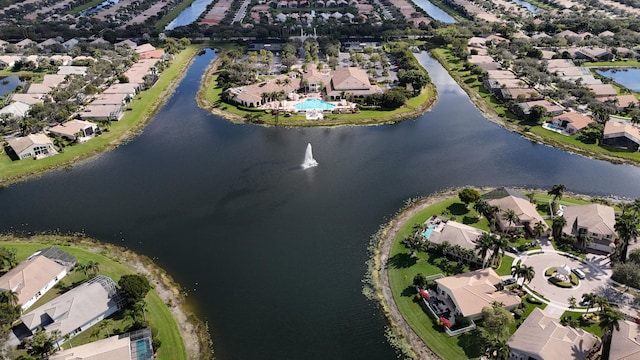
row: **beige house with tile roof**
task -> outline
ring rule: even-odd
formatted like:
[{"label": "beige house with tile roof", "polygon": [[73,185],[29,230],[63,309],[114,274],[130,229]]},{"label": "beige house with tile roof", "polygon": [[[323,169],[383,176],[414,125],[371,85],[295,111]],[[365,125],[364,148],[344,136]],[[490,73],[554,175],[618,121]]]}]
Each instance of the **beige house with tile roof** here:
[{"label": "beige house with tile roof", "polygon": [[598,338],[591,334],[581,329],[577,329],[561,325],[558,319],[546,316],[540,308],[535,308],[522,324],[518,328],[507,343],[511,351],[510,359],[515,360],[552,360],[585,359],[594,346],[599,342]]},{"label": "beige house with tile roof", "polygon": [[44,133],[40,133],[36,134],[31,134],[24,137],[18,137],[6,140],[8,144],[19,160],[30,158],[38,159],[53,155],[58,154],[52,141]]},{"label": "beige house with tile roof", "polygon": [[111,278],[103,276],[97,276],[20,317],[22,322],[16,332],[30,337],[40,326],[48,333],[54,330],[59,330],[61,338],[67,336],[72,337],[82,332],[98,322],[119,310],[121,306],[121,299],[118,293],[116,285]]},{"label": "beige house with tile roof", "polygon": [[365,97],[377,93],[381,93],[381,89],[376,85],[372,85],[365,70],[354,67],[349,67],[345,68],[340,68],[332,71],[330,84],[327,87],[327,95],[333,99],[342,99],[346,93],[348,93],[356,97]]},{"label": "beige house with tile roof", "polygon": [[18,297],[18,304],[21,305],[23,310],[27,309],[33,304],[67,274],[68,268],[44,256],[39,255],[30,258],[20,263],[0,278],[0,292],[5,291],[13,291],[17,293]]},{"label": "beige house with tile roof", "polygon": [[[548,226],[542,217],[537,211],[534,205],[527,199],[511,195],[505,197],[488,201],[489,205],[496,206],[501,209],[496,217],[496,221],[499,228],[504,231],[513,231],[519,228],[524,228],[532,234],[536,223],[541,222],[548,230]],[[519,223],[510,223],[505,218],[505,210],[513,210],[519,219]]]},{"label": "beige house with tile roof", "polygon": [[152,336],[150,328],[145,328],[140,330],[124,334],[112,336],[104,339],[73,347],[60,351],[49,357],[49,360],[151,360],[155,357],[152,345]]},{"label": "beige house with tile roof", "polygon": [[612,334],[611,347],[609,355],[609,360],[633,360],[640,359],[640,325],[630,321],[619,321],[620,330],[614,330]]},{"label": "beige house with tile roof", "polygon": [[603,131],[602,143],[607,145],[628,148],[626,149],[637,151],[640,145],[640,130],[628,121],[622,121],[608,120]]},{"label": "beige house with tile roof", "polygon": [[562,128],[569,134],[573,134],[577,133],[586,128],[589,124],[595,122],[591,117],[574,112],[568,112],[555,116],[552,120],[552,124]]},{"label": "beige house with tile roof", "polygon": [[482,318],[481,312],[483,308],[492,306],[495,301],[504,304],[504,308],[511,310],[517,307],[521,302],[520,297],[509,291],[501,290],[497,290],[496,285],[501,283],[501,279],[491,267],[483,269],[444,278],[436,279],[438,295],[450,297],[456,308],[454,313],[475,320]]},{"label": "beige house with tile roof", "polygon": [[98,126],[91,122],[73,119],[62,124],[57,125],[49,129],[49,131],[52,135],[61,136],[73,141],[77,140],[82,141],[86,140],[95,136],[95,135],[98,130]]},{"label": "beige house with tile roof", "polygon": [[611,244],[616,239],[615,222],[615,212],[613,208],[609,206],[598,204],[588,204],[582,205],[566,206],[563,211],[563,215],[567,223],[562,230],[564,234],[579,237],[587,237],[591,240],[586,244],[586,248],[592,249],[609,253],[612,249]]}]

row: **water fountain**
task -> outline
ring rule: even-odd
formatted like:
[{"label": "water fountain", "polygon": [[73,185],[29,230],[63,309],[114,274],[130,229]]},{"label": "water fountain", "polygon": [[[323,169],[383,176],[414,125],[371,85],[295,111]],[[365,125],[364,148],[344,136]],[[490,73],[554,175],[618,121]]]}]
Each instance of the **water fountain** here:
[{"label": "water fountain", "polygon": [[310,143],[308,143],[305,154],[305,156],[303,164],[301,165],[303,169],[307,169],[318,165],[318,163],[313,157],[312,151],[312,147]]}]

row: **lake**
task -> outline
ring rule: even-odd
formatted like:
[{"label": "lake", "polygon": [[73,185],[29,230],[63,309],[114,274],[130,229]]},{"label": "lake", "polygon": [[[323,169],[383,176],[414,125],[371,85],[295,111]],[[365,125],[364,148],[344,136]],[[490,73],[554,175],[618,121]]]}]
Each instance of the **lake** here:
[{"label": "lake", "polygon": [[618,69],[613,68],[609,69],[599,69],[595,71],[601,75],[612,79],[616,82],[636,92],[640,92],[640,68],[624,68]]},{"label": "lake", "polygon": [[20,85],[24,86],[28,83],[26,81],[22,81],[16,76],[8,76],[0,79],[0,96],[6,96],[14,91]]},{"label": "lake", "polygon": [[457,22],[455,19],[443,10],[432,3],[428,0],[414,0],[413,2],[418,6],[424,10],[430,17],[434,19],[448,24]]},{"label": "lake", "polygon": [[[217,359],[392,359],[398,356],[383,336],[387,322],[377,305],[361,295],[369,238],[408,198],[462,185],[498,185],[547,187],[563,182],[571,192],[640,197],[640,168],[584,158],[532,142],[487,121],[444,69],[425,53],[416,54],[437,86],[441,98],[430,112],[391,126],[292,129],[233,124],[198,108],[194,99],[203,72],[215,56],[211,50],[196,58],[174,93],[140,136],[112,151],[74,167],[0,189],[0,202],[3,206],[0,229],[26,231],[59,230],[65,232],[82,231],[101,240],[124,246],[152,257],[183,284],[200,315],[210,323]],[[301,170],[307,143],[311,143],[318,167]]]},{"label": "lake", "polygon": [[185,26],[190,24],[197,20],[200,15],[204,12],[209,4],[213,2],[213,0],[195,0],[190,6],[185,9],[173,20],[165,27],[165,30],[172,30],[176,28],[181,26]]}]

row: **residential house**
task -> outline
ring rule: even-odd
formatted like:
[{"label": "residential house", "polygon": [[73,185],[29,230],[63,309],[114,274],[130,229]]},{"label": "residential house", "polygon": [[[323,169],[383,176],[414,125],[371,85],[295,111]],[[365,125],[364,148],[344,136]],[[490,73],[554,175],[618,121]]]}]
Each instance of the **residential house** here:
[{"label": "residential house", "polygon": [[610,51],[604,48],[599,48],[596,47],[592,48],[580,48],[576,50],[573,54],[574,58],[581,59],[594,62],[603,61],[611,61],[615,59],[615,55]]},{"label": "residential house", "polygon": [[14,93],[9,95],[9,97],[10,101],[15,102],[20,102],[26,104],[30,106],[35,104],[39,104],[44,102],[44,94],[30,94],[18,93]]},{"label": "residential house", "polygon": [[435,280],[438,294],[442,296],[447,296],[455,306],[454,314],[476,320],[482,317],[482,309],[486,307],[492,307],[495,302],[503,304],[503,307],[509,310],[515,309],[521,302],[520,297],[510,291],[502,290],[498,290],[496,285],[503,283],[501,279],[491,267],[470,272],[438,279]]},{"label": "residential house", "polygon": [[100,105],[88,104],[85,108],[80,114],[81,119],[86,120],[90,120],[98,122],[103,121],[117,121],[121,119],[124,115],[124,110],[122,105],[113,104],[111,105]]},{"label": "residential house", "polygon": [[534,106],[538,106],[543,107],[548,114],[553,115],[559,115],[564,111],[564,107],[551,103],[546,100],[539,100],[535,101],[531,101],[516,104],[519,109],[513,109],[522,116],[530,115],[531,110]]},{"label": "residential house", "polygon": [[83,142],[89,139],[94,137],[99,130],[97,125],[91,122],[73,119],[64,123],[55,126],[49,129],[49,133],[55,136],[60,136],[68,139],[74,141]]},{"label": "residential house", "polygon": [[[503,231],[513,231],[519,228],[523,228],[532,233],[535,226],[538,222],[542,223],[545,228],[545,232],[548,231],[548,226],[542,217],[537,211],[534,205],[524,195],[513,189],[503,187],[487,193],[482,196],[490,205],[497,206],[500,210],[495,216],[497,226]],[[520,221],[511,224],[505,217],[505,210],[513,210]]]},{"label": "residential house", "polygon": [[465,249],[475,250],[476,241],[484,232],[481,230],[452,220],[446,221],[442,220],[437,224],[431,225],[424,233],[425,238],[434,244],[440,244],[447,242],[453,246],[458,245]]},{"label": "residential house", "polygon": [[575,134],[585,129],[589,124],[595,122],[591,117],[574,112],[567,112],[560,115],[555,116],[552,120],[552,124],[559,127],[563,128],[568,134]]},{"label": "residential house", "polygon": [[51,92],[52,88],[43,84],[31,83],[33,84],[30,84],[26,92],[28,94],[43,94],[41,95],[47,94]]},{"label": "residential house", "polygon": [[154,353],[152,345],[152,335],[149,328],[145,328],[140,330],[119,335],[115,335],[104,339],[73,347],[57,352],[48,358],[50,360],[145,360],[150,360],[154,359]]},{"label": "residential house", "polygon": [[328,84],[331,80],[331,76],[329,71],[318,71],[316,64],[310,64],[308,67],[306,72],[302,74],[304,81],[305,81],[310,92],[316,92],[321,91],[322,87]]},{"label": "residential house", "polygon": [[625,360],[640,359],[640,325],[631,321],[626,320],[618,322],[619,326],[619,330],[613,329],[610,350],[608,360]]},{"label": "residential house", "polygon": [[614,37],[615,35],[616,34],[608,30],[606,30],[598,34],[598,37],[602,38],[605,37]]},{"label": "residential house", "polygon": [[65,65],[58,67],[58,71],[57,74],[62,75],[78,75],[85,76],[87,73],[87,67],[85,66],[63,66]]},{"label": "residential house", "polygon": [[581,329],[563,326],[557,318],[546,316],[539,307],[533,310],[507,342],[511,352],[510,359],[517,360],[587,359],[589,354],[599,343],[599,339],[593,335]]},{"label": "residential house", "polygon": [[627,95],[619,95],[614,97],[606,98],[600,98],[596,100],[604,102],[612,102],[617,107],[618,111],[622,111],[628,108],[636,107],[640,102],[634,95],[629,94]]},{"label": "residential house", "polygon": [[133,49],[137,48],[138,44],[133,41],[129,39],[128,39],[121,41],[114,44],[116,48],[117,47],[130,47],[128,48]]},{"label": "residential house", "polygon": [[347,93],[355,97],[366,97],[373,94],[382,92],[380,88],[376,85],[372,85],[365,70],[354,67],[348,67],[344,68],[339,68],[331,72],[331,80],[326,89],[328,96],[333,99],[339,99],[344,98],[345,94]]},{"label": "residential house", "polygon": [[25,117],[31,107],[27,104],[20,102],[12,102],[12,103],[0,109],[0,115],[7,114],[7,116],[20,119]]},{"label": "residential house", "polygon": [[592,85],[586,85],[587,88],[592,92],[593,92],[595,98],[598,99],[606,99],[608,98],[617,96],[617,93],[615,89],[612,85],[608,84],[596,84]]},{"label": "residential house", "polygon": [[95,98],[90,104],[97,105],[125,105],[132,99],[128,94],[118,93],[111,93],[113,94],[106,93],[102,93]]},{"label": "residential house", "polygon": [[575,67],[575,65],[572,60],[568,59],[552,59],[550,60],[542,60],[542,63],[546,65],[546,68],[548,72],[552,73],[561,69],[573,67]]},{"label": "residential house", "polygon": [[[38,251],[25,260],[20,263],[4,275],[0,277],[0,292],[7,291],[12,291],[16,293],[18,297],[18,303],[24,311],[31,306],[48,291],[54,287],[67,273],[73,265],[69,266],[69,263],[58,262],[41,254],[42,251]],[[75,258],[73,258],[72,264],[75,264]],[[67,254],[70,258],[72,256]]]},{"label": "residential house", "polygon": [[292,78],[287,75],[280,75],[278,77],[256,84],[229,89],[230,98],[235,102],[244,106],[253,107],[257,107],[263,104],[267,99],[262,95],[264,94],[283,91],[287,94],[294,92],[300,87],[301,81],[299,77]]},{"label": "residential house", "polygon": [[102,94],[124,94],[129,96],[132,98],[142,89],[138,83],[129,83],[121,83],[113,84],[106,89]]},{"label": "residential house", "polygon": [[60,45],[60,44],[56,39],[50,38],[46,40],[41,42],[36,45],[39,49],[43,50],[47,48],[48,47],[56,45]]},{"label": "residential house", "polygon": [[640,130],[632,124],[630,122],[622,121],[609,120],[606,124],[603,132],[602,143],[606,145],[624,148],[633,151],[637,151],[640,145]]},{"label": "residential house", "polygon": [[576,205],[564,207],[563,216],[566,220],[566,224],[562,230],[565,235],[575,236],[580,239],[584,248],[610,253],[612,249],[611,245],[616,238],[615,223],[615,212],[613,208],[609,206],[598,204],[589,204],[585,205]]},{"label": "residential house", "polygon": [[38,159],[57,154],[57,152],[52,141],[43,133],[36,134],[31,134],[24,137],[20,137],[12,138],[7,140],[8,146],[12,152],[16,160],[20,160],[28,158]]},{"label": "residential house", "polygon": [[75,47],[79,42],[79,40],[72,38],[62,43],[62,45],[65,49],[69,50]]},{"label": "residential house", "polygon": [[39,328],[43,328],[47,333],[57,329],[61,338],[60,342],[66,341],[65,337],[72,338],[120,309],[123,302],[118,292],[117,287],[112,279],[104,276],[97,276],[20,317],[22,321],[14,330],[14,334],[21,340],[32,335]]},{"label": "residential house", "polygon": [[32,40],[27,38],[27,39],[22,40],[19,42],[15,44],[18,49],[22,51],[30,47],[35,46],[38,44],[36,42]]},{"label": "residential house", "polygon": [[137,54],[141,54],[147,52],[156,50],[156,48],[152,45],[148,43],[146,43],[136,47],[134,50]]},{"label": "residential house", "polygon": [[66,75],[49,74],[45,74],[42,81],[42,85],[43,85],[50,88],[55,88],[66,81]]},{"label": "residential house", "polygon": [[532,88],[524,88],[519,87],[515,88],[499,88],[497,96],[505,102],[510,100],[514,100],[520,102],[535,101],[543,98],[542,94],[539,93],[536,89]]},{"label": "residential house", "polygon": [[0,68],[3,69],[12,68],[14,65],[16,61],[20,60],[21,57],[16,55],[0,55]]}]

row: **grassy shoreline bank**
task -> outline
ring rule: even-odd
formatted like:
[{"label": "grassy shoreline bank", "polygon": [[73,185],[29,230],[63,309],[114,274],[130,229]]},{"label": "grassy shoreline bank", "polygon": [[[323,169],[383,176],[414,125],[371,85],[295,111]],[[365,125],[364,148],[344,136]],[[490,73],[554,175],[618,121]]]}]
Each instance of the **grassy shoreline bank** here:
[{"label": "grassy shoreline bank", "polygon": [[[157,353],[157,358],[164,360],[197,359],[213,359],[212,345],[207,324],[201,321],[188,307],[187,300],[181,287],[162,269],[145,256],[115,245],[100,242],[82,236],[38,235],[23,237],[3,233],[0,237],[0,245],[16,249],[18,260],[22,260],[35,251],[48,246],[57,246],[75,256],[81,262],[94,261],[100,263],[100,274],[112,277],[116,283],[121,275],[136,273],[144,274],[153,285],[153,290],[146,296],[149,324],[158,329],[158,336],[162,344]],[[91,329],[71,340],[73,346],[90,341],[92,334]],[[46,297],[54,297],[48,293]],[[98,323],[97,329],[102,329]],[[69,276],[73,276],[73,271]]]},{"label": "grassy shoreline bank", "polygon": [[454,60],[448,49],[436,48],[429,51],[437,61],[438,60],[459,85],[467,94],[472,102],[483,114],[486,118],[510,131],[515,132],[532,141],[544,144],[566,151],[575,153],[589,158],[608,161],[617,164],[627,164],[640,166],[640,153],[636,152],[632,153],[622,149],[604,148],[594,144],[586,144],[565,136],[545,130],[540,126],[525,126],[519,125],[509,120],[517,121],[515,116],[500,102],[493,96],[483,96],[477,88],[482,85],[475,82],[476,88],[466,82],[452,61]]},{"label": "grassy shoreline bank", "polygon": [[119,121],[112,123],[108,130],[101,135],[87,142],[64,148],[65,151],[57,155],[38,160],[25,160],[13,161],[4,153],[0,154],[0,186],[7,186],[29,178],[36,177],[50,171],[70,167],[77,163],[94,157],[106,151],[113,149],[140,134],[142,130],[149,122],[158,110],[166,101],[185,74],[186,70],[201,47],[200,45],[189,45],[186,49],[179,53],[168,68],[161,74],[159,79],[153,87],[136,95],[133,103],[129,105],[132,110],[125,112],[125,116]]}]

